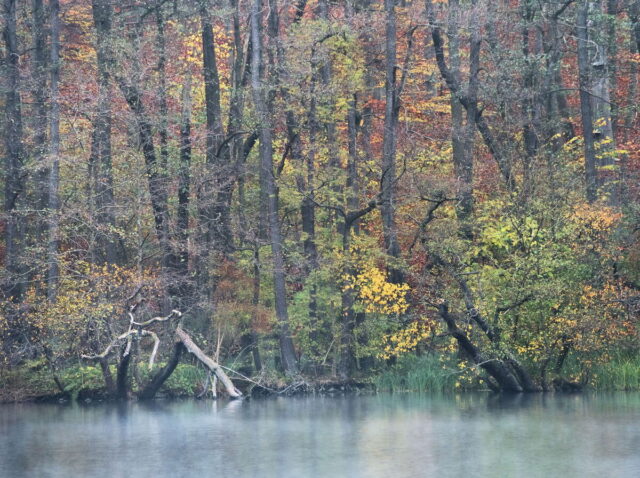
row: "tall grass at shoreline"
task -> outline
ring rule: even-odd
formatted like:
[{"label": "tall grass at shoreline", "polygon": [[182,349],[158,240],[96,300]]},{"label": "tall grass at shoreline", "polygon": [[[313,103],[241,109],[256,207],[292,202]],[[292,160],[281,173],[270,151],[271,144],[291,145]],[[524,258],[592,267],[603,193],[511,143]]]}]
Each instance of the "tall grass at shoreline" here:
[{"label": "tall grass at shoreline", "polygon": [[397,363],[377,376],[373,381],[378,391],[405,392],[405,391],[424,392],[437,392],[450,391],[454,390],[456,379],[456,375],[443,368],[437,356],[431,355],[416,356],[412,355],[408,355],[398,359]]},{"label": "tall grass at shoreline", "polygon": [[610,391],[640,391],[640,355],[633,357],[622,357],[616,358],[610,362],[594,367],[592,375],[591,385],[595,390]]}]

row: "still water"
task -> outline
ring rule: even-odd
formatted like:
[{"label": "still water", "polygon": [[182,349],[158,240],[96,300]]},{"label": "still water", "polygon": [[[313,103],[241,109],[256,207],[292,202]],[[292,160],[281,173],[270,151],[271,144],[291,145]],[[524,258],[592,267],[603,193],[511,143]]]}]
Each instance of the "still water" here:
[{"label": "still water", "polygon": [[285,398],[230,402],[194,401],[76,405],[0,405],[0,477],[272,477],[346,477],[351,478],[468,477],[640,477],[640,394],[495,396],[474,394],[444,397],[416,395],[381,395],[337,398],[325,397]]}]

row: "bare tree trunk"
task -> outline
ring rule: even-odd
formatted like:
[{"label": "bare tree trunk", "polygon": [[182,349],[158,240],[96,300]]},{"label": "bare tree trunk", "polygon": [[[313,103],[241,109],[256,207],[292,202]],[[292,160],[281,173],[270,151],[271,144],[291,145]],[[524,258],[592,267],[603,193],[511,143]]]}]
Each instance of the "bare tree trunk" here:
[{"label": "bare tree trunk", "polygon": [[[328,161],[329,167],[333,168],[336,173],[340,171],[340,164],[337,140],[337,134],[335,121],[333,120],[334,112],[333,98],[325,98],[322,105],[329,113],[327,116],[332,119],[325,120],[323,126],[325,130],[329,156]],[[332,74],[331,69],[331,57],[325,57],[320,66],[320,79],[326,91],[330,91]],[[330,22],[329,13],[330,6],[328,0],[318,0],[319,13],[319,17],[326,22]],[[341,184],[336,183],[333,188],[338,194],[341,190]]]},{"label": "bare tree trunk", "polygon": [[567,10],[562,7],[558,9],[556,5],[546,4],[543,7],[543,16],[548,19],[543,35],[543,49],[546,56],[546,69],[542,81],[542,92],[545,96],[546,116],[544,123],[546,137],[551,139],[553,152],[558,151],[566,141],[576,136],[570,118],[570,113],[565,92],[562,86],[561,70],[562,48],[562,37],[559,26],[560,17]]},{"label": "bare tree trunk", "polygon": [[161,174],[166,175],[169,152],[168,151],[168,115],[166,69],[166,46],[164,13],[162,9],[163,0],[156,0],[157,4],[155,8],[156,24],[156,49],[158,57],[157,65],[158,79],[158,107],[160,119],[158,127],[159,140],[160,164]]},{"label": "bare tree trunk", "polygon": [[[356,365],[355,342],[354,332],[356,324],[356,314],[354,310],[355,298],[352,290],[344,281],[340,284],[342,289],[341,296],[341,316],[340,320],[341,328],[337,370],[339,377],[343,380],[350,378]],[[355,271],[349,259],[350,251],[351,231],[358,220],[376,208],[380,204],[376,201],[371,201],[368,205],[357,210],[340,211],[344,221],[341,227],[342,233],[342,252],[344,256],[344,264],[342,273],[343,277],[351,276],[355,275]]]},{"label": "bare tree trunk", "polygon": [[159,170],[153,138],[152,126],[143,103],[138,85],[127,83],[123,78],[119,78],[119,85],[127,103],[134,114],[140,143],[145,161],[145,166],[149,192],[153,211],[156,234],[162,253],[162,266],[167,271],[174,270],[175,255],[170,242],[168,196],[164,179]]},{"label": "bare tree trunk", "polygon": [[618,122],[619,118],[619,101],[615,94],[618,90],[618,67],[617,20],[617,16],[620,10],[620,0],[606,0],[607,27],[606,42],[606,46],[608,54],[608,73],[609,89],[612,99],[610,105],[612,136],[614,138],[618,137],[619,126]]},{"label": "bare tree trunk", "polygon": [[[314,94],[315,84],[315,78],[312,78],[312,94],[308,113],[309,147],[305,160],[300,161],[304,171],[300,175],[298,188],[304,196],[300,208],[302,228],[304,234],[303,249],[306,261],[306,276],[308,277],[319,268],[316,240],[316,231],[315,227],[316,219],[315,192],[315,168],[318,134],[318,123],[316,107],[316,99]],[[309,306],[309,317],[314,328],[317,324],[317,288],[316,281],[312,278],[310,287]],[[318,334],[312,330],[312,343]]]},{"label": "bare tree trunk", "polygon": [[92,9],[94,25],[96,32],[96,46],[98,97],[97,111],[93,121],[93,129],[89,162],[92,187],[92,203],[98,224],[97,249],[94,253],[97,257],[99,262],[114,264],[118,262],[118,254],[116,242],[112,232],[116,225],[113,187],[111,139],[111,110],[112,94],[110,84],[111,71],[114,65],[112,50],[113,46],[112,37],[112,19],[113,13],[111,4],[109,0],[92,0]]},{"label": "bare tree trunk", "polygon": [[266,102],[267,88],[261,74],[261,68],[263,64],[261,28],[262,20],[262,0],[254,0],[251,15],[252,58],[251,81],[255,107],[259,118],[260,156],[260,164],[268,206],[268,221],[274,269],[274,288],[276,315],[279,326],[280,349],[283,365],[286,372],[292,374],[298,371],[297,361],[289,324],[287,305],[283,247],[280,223],[278,212],[278,199],[273,168],[273,152],[271,120]]},{"label": "bare tree trunk", "polygon": [[178,194],[177,227],[176,235],[177,239],[177,267],[180,282],[179,289],[180,300],[184,300],[189,294],[190,288],[187,282],[189,273],[189,210],[191,175],[190,170],[192,149],[191,138],[191,76],[185,80],[182,91],[182,114],[180,130],[180,159],[178,177]]},{"label": "bare tree trunk", "polygon": [[220,82],[215,47],[215,40],[211,18],[208,9],[208,1],[203,1],[201,5],[201,17],[203,56],[203,71],[205,86],[205,105],[207,124],[207,144],[206,148],[207,172],[207,183],[203,188],[203,200],[205,204],[201,209],[204,215],[203,219],[207,244],[225,257],[229,256],[233,249],[229,212],[233,187],[235,180],[235,164],[231,161],[229,144],[224,138],[220,100]]},{"label": "bare tree trunk", "polygon": [[104,357],[99,359],[98,363],[99,363],[103,377],[105,381],[105,385],[108,395],[115,395],[116,391],[115,382],[114,384],[113,378],[109,366],[108,357]]},{"label": "bare tree trunk", "polygon": [[37,243],[44,243],[43,238],[46,232],[48,199],[47,189],[48,185],[49,167],[46,162],[47,157],[47,71],[49,64],[47,60],[47,35],[45,6],[43,0],[33,0],[32,7],[33,26],[32,30],[33,42],[32,71],[34,107],[33,121],[34,135],[33,153],[36,161],[35,186],[37,193],[36,201],[38,213],[42,216],[36,225]]},{"label": "bare tree trunk", "polygon": [[167,180],[166,175],[158,161],[154,142],[152,121],[143,101],[143,96],[140,88],[140,68],[138,47],[141,24],[135,24],[129,37],[131,44],[130,58],[133,70],[129,78],[125,78],[122,74],[115,76],[119,87],[134,117],[140,145],[144,158],[148,189],[153,213],[156,236],[161,250],[161,264],[170,295],[174,296],[178,293],[174,288],[173,280],[169,277],[176,269],[176,255],[171,241],[170,222],[170,216],[168,202]]},{"label": "bare tree trunk", "polygon": [[[629,138],[629,133],[632,127],[635,115],[634,114],[637,108],[636,99],[638,88],[638,66],[636,62],[631,62],[630,69],[630,81],[627,93],[627,107],[624,116],[624,130],[623,139],[626,144]],[[629,39],[628,51],[632,54],[636,54],[640,52],[640,0],[633,0],[628,7],[628,15],[631,22],[631,35]]]},{"label": "bare tree trunk", "polygon": [[576,25],[578,41],[578,53],[577,53],[579,73],[580,101],[584,142],[585,160],[585,169],[586,197],[589,202],[594,202],[597,197],[597,177],[595,144],[593,130],[593,115],[590,90],[590,82],[589,45],[588,24],[590,1],[584,0],[578,5]]},{"label": "bare tree trunk", "polygon": [[179,326],[176,330],[176,335],[181,341],[185,348],[213,372],[223,385],[228,394],[232,398],[240,398],[242,394],[233,384],[219,364],[209,357],[205,355],[203,351],[195,344],[187,333]]},{"label": "bare tree trunk", "polygon": [[56,298],[59,272],[58,258],[59,240],[59,211],[60,207],[59,192],[59,173],[60,135],[59,129],[60,117],[59,92],[60,60],[60,37],[59,0],[50,0],[51,56],[50,102],[51,106],[49,125],[50,129],[50,139],[49,152],[50,164],[48,186],[48,206],[49,210],[48,231],[49,235],[47,251],[47,294],[50,301]]},{"label": "bare tree trunk", "polygon": [[24,232],[20,215],[20,202],[24,193],[24,164],[25,158],[23,140],[22,107],[20,96],[21,83],[19,66],[20,54],[18,43],[16,16],[16,0],[4,0],[4,27],[6,87],[4,110],[5,110],[5,192],[4,211],[6,215],[5,246],[6,268],[8,275],[8,283],[4,285],[4,293],[6,298],[11,298],[15,301],[20,301],[25,291],[24,266],[21,264],[24,238]]},{"label": "bare tree trunk", "polygon": [[[388,255],[397,260],[401,253],[398,241],[395,213],[396,165],[397,131],[399,108],[399,96],[396,81],[396,23],[395,0],[385,0],[386,24],[385,49],[385,65],[386,70],[385,85],[385,96],[386,100],[385,107],[383,149],[381,189],[381,204],[380,209],[382,218],[385,248]],[[396,263],[389,268],[389,277],[391,282],[401,284],[404,280],[404,275]]]},{"label": "bare tree trunk", "polygon": [[[464,109],[458,98],[452,92],[451,99],[452,139],[452,148],[454,168],[456,179],[460,182],[459,195],[459,201],[456,207],[457,218],[462,222],[464,236],[470,236],[471,230],[466,222],[470,219],[473,213],[473,142],[475,130],[475,120],[464,122]],[[451,72],[460,82],[460,44],[459,35],[460,9],[459,0],[451,0],[449,7],[448,31],[449,45],[449,56]]]},{"label": "bare tree trunk", "polygon": [[[470,25],[471,33],[469,55],[469,85],[466,95],[462,90],[460,84],[451,71],[447,64],[444,52],[444,43],[441,30],[437,22],[433,5],[431,0],[426,0],[427,16],[429,20],[438,68],[452,94],[458,99],[467,112],[467,120],[475,124],[487,148],[496,161],[507,188],[512,192],[515,188],[515,181],[512,170],[511,162],[502,145],[497,139],[479,108],[477,92],[479,88],[480,58],[482,39],[477,19],[472,19]],[[472,0],[472,6],[476,6],[476,0]]]},{"label": "bare tree trunk", "polygon": [[255,371],[259,372],[263,369],[258,342],[258,335],[255,329],[256,321],[260,299],[261,280],[260,273],[260,264],[259,247],[254,244],[253,273],[253,284],[252,299],[253,311],[251,336],[252,342],[251,348]]},{"label": "bare tree trunk", "polygon": [[[611,30],[615,22],[608,24],[602,9],[602,0],[593,3],[594,14],[588,18],[587,33],[589,39],[595,42],[595,54],[591,62],[591,97],[593,114],[595,139],[598,145],[597,152],[597,166],[598,170],[596,178],[598,186],[611,202],[617,202],[615,195],[615,190],[610,183],[614,177],[612,173],[613,165],[613,153],[615,149],[614,124],[614,112],[611,100],[610,80],[615,76],[615,68],[612,69],[610,50],[615,43],[615,29]],[[614,1],[606,0],[609,9],[617,10]],[[613,35],[613,44],[609,43],[609,35]],[[589,18],[593,18],[591,30],[590,29]],[[590,30],[594,33],[590,36]]]},{"label": "bare tree trunk", "polygon": [[540,144],[539,138],[541,109],[543,102],[539,87],[539,66],[537,62],[540,52],[536,50],[538,43],[534,41],[534,52],[531,51],[531,33],[532,25],[537,13],[537,8],[530,0],[521,4],[521,17],[523,24],[521,29],[522,51],[524,63],[524,70],[522,79],[524,95],[522,112],[523,116],[523,135],[525,154],[523,160],[523,177],[520,195],[522,204],[526,205],[533,194],[533,164],[537,157]]}]

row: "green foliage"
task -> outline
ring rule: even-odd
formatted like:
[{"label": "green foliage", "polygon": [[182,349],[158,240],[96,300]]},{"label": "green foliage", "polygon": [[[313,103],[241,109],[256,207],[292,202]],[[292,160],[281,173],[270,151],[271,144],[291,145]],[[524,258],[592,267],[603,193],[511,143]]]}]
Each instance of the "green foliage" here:
[{"label": "green foliage", "polygon": [[423,356],[407,355],[399,358],[396,363],[385,370],[374,378],[374,383],[378,391],[404,392],[408,391],[425,392],[439,392],[455,390],[456,372],[446,369],[438,357],[432,354],[422,355]]},{"label": "green foliage", "polygon": [[640,357],[636,356],[634,357],[618,357],[610,362],[598,365],[593,368],[590,386],[597,390],[610,391],[640,391]]},{"label": "green foliage", "polygon": [[163,385],[162,390],[172,396],[193,396],[202,391],[202,387],[206,381],[207,373],[203,367],[180,363],[173,373]]}]

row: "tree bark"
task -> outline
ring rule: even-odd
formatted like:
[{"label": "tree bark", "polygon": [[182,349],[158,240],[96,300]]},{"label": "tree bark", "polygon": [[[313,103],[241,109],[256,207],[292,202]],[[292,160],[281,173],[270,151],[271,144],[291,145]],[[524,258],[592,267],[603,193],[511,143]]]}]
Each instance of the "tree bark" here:
[{"label": "tree bark", "polygon": [[195,344],[187,333],[179,326],[176,330],[177,336],[185,347],[187,351],[191,353],[216,375],[223,385],[228,395],[232,398],[240,398],[242,394],[233,384],[219,364],[209,357],[205,355],[203,351]]},{"label": "tree bark", "polygon": [[[502,145],[497,139],[479,108],[477,94],[479,87],[480,55],[482,39],[477,21],[472,20],[470,27],[471,33],[469,55],[469,90],[466,95],[462,90],[459,83],[447,65],[444,52],[444,43],[441,30],[436,21],[435,14],[431,0],[426,0],[427,14],[430,23],[437,65],[440,72],[452,94],[458,99],[467,112],[467,118],[473,120],[487,148],[497,163],[507,189],[512,192],[515,188],[515,181],[512,170],[511,162]],[[476,0],[472,0],[472,6],[476,6]]]},{"label": "tree bark", "polygon": [[[383,148],[381,190],[381,202],[380,209],[382,218],[385,247],[387,254],[394,259],[398,259],[401,253],[398,241],[395,213],[397,130],[399,110],[399,97],[396,80],[396,23],[395,0],[385,0],[386,23],[385,46],[385,106]],[[393,283],[404,283],[404,275],[396,263],[389,267],[389,280]]]},{"label": "tree bark", "polygon": [[4,0],[4,27],[6,86],[4,110],[5,114],[5,128],[4,132],[5,144],[5,184],[4,211],[7,216],[5,234],[5,265],[8,275],[8,281],[3,287],[5,297],[16,301],[20,301],[25,291],[25,285],[24,268],[22,264],[22,255],[24,244],[24,229],[21,222],[20,203],[24,194],[24,180],[25,176],[24,167],[25,156],[23,140],[22,106],[20,96],[21,85],[20,72],[20,54],[17,33],[16,0]]},{"label": "tree bark", "polygon": [[184,346],[181,341],[176,341],[171,357],[165,366],[156,373],[151,380],[143,389],[137,397],[141,400],[147,400],[155,398],[158,392],[167,379],[171,376],[178,364],[181,357]]},{"label": "tree bark", "polygon": [[489,375],[495,379],[502,391],[511,392],[523,392],[522,388],[513,374],[503,362],[497,359],[483,355],[478,347],[474,345],[464,331],[457,326],[457,321],[455,316],[449,312],[448,305],[444,303],[438,307],[439,314],[445,323],[451,336],[455,338],[462,350],[470,356],[476,365],[484,369]]},{"label": "tree bark", "polygon": [[[340,285],[342,290],[341,295],[341,313],[340,322],[341,326],[339,354],[337,370],[339,376],[342,380],[346,380],[351,377],[356,365],[355,342],[354,332],[356,324],[356,314],[354,310],[355,300],[353,291],[349,285],[343,281]],[[340,210],[343,217],[342,234],[342,252],[344,256],[344,264],[342,272],[343,277],[354,276],[356,272],[353,267],[350,258],[350,246],[352,229],[359,219],[375,209],[378,205],[378,201],[370,201],[367,206],[357,210],[349,211]]]},{"label": "tree bark", "polygon": [[177,239],[177,270],[179,271],[180,291],[179,297],[183,300],[189,295],[190,289],[187,279],[189,274],[189,215],[191,172],[190,173],[192,148],[191,137],[191,76],[185,80],[182,91],[182,110],[180,132],[180,159],[178,177],[178,194],[177,227],[176,235]]},{"label": "tree bark", "polygon": [[268,224],[273,258],[274,276],[274,288],[276,315],[279,327],[280,350],[283,365],[286,372],[294,375],[298,370],[296,355],[290,330],[287,306],[283,246],[280,221],[278,213],[278,199],[273,168],[273,150],[271,121],[266,101],[267,87],[261,75],[263,64],[261,28],[262,20],[262,0],[254,0],[251,13],[252,62],[251,81],[255,107],[260,123],[259,131],[260,145],[260,165],[268,208]]},{"label": "tree bark", "polygon": [[47,56],[47,35],[45,6],[43,0],[33,0],[32,11],[33,25],[32,29],[33,43],[32,72],[34,105],[33,122],[34,134],[33,143],[33,152],[36,161],[35,186],[37,193],[36,204],[40,217],[36,227],[37,242],[42,243],[46,234],[48,213],[48,195],[47,190],[48,186],[49,166],[47,162],[47,128],[48,124],[47,101],[47,71],[50,65]]},{"label": "tree bark", "polygon": [[58,257],[59,241],[59,211],[60,207],[59,186],[60,123],[59,85],[60,67],[60,35],[59,0],[50,0],[51,56],[50,103],[51,107],[49,123],[49,142],[49,158],[50,165],[48,183],[48,220],[47,275],[47,294],[49,300],[54,300],[57,293],[59,270]]},{"label": "tree bark", "polygon": [[129,377],[128,373],[131,356],[129,342],[124,346],[125,350],[117,366],[116,385],[116,398],[120,400],[127,400],[129,397]]},{"label": "tree bark", "polygon": [[579,72],[580,104],[584,143],[585,161],[585,172],[586,194],[587,201],[594,202],[597,198],[597,177],[595,143],[593,131],[593,114],[590,90],[590,81],[591,77],[589,59],[589,44],[588,25],[590,2],[587,0],[583,0],[578,6],[576,24],[578,43],[577,57]]},{"label": "tree bark", "polygon": [[[469,237],[471,232],[467,223],[473,213],[473,142],[475,130],[474,118],[464,123],[464,109],[458,98],[452,93],[450,102],[452,125],[452,149],[454,169],[456,178],[460,183],[459,192],[459,200],[456,206],[456,213],[459,220],[462,224],[463,234]],[[449,49],[449,57],[451,73],[460,82],[460,46],[459,35],[460,9],[459,0],[451,0],[449,7],[448,29]]]},{"label": "tree bark", "polygon": [[113,231],[116,225],[112,167],[111,131],[112,117],[111,109],[112,95],[110,83],[111,71],[114,67],[112,33],[112,25],[113,9],[109,0],[92,0],[92,10],[94,25],[96,32],[96,51],[98,91],[97,110],[94,118],[89,163],[92,196],[91,201],[98,228],[96,241],[97,245],[93,252],[97,262],[105,262],[111,264],[118,264],[118,253]]},{"label": "tree bark", "polygon": [[204,203],[201,208],[202,215],[201,219],[205,230],[206,244],[225,257],[229,256],[233,249],[229,214],[232,190],[235,179],[235,165],[231,160],[228,142],[224,140],[224,131],[222,123],[222,113],[220,101],[220,82],[215,47],[215,40],[211,18],[208,9],[208,2],[204,0],[201,4],[201,18],[203,57],[203,72],[205,87],[205,105],[207,130],[206,151],[207,173],[206,182],[203,187],[202,199]]}]

